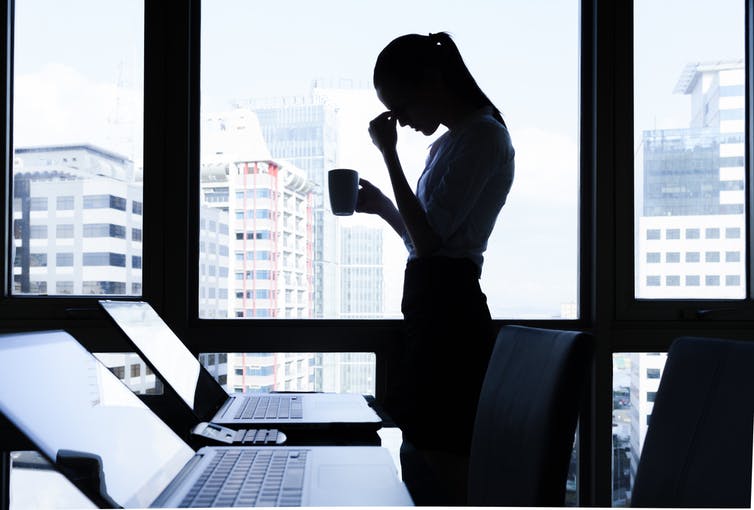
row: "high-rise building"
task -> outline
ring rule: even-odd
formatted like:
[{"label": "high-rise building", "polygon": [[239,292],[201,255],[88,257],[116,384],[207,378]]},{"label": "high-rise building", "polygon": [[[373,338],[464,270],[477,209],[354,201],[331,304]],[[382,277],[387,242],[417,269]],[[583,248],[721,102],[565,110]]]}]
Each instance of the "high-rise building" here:
[{"label": "high-rise building", "polygon": [[[204,124],[202,155],[200,229],[200,317],[267,318],[310,318],[314,317],[313,250],[314,227],[313,202],[315,184],[308,179],[303,171],[288,161],[272,158],[264,141],[255,113],[240,108],[207,117]],[[284,390],[314,390],[315,355],[306,353],[202,353],[200,360],[229,392]]]},{"label": "high-rise building", "polygon": [[[229,244],[231,291],[229,316],[237,318],[247,317],[270,318],[312,318],[314,314],[313,275],[313,183],[307,179],[303,172],[290,163],[270,158],[252,111],[238,109],[209,119],[205,126],[216,131],[207,134],[203,155],[201,189],[203,207],[222,211],[228,215],[230,228]],[[206,217],[207,225],[214,219]]]},{"label": "high-rise building", "polygon": [[382,229],[362,226],[350,226],[340,228],[340,314],[340,318],[378,319],[383,317],[383,248]]},{"label": "high-rise building", "polygon": [[667,353],[631,353],[630,358],[631,377],[630,396],[631,409],[630,456],[631,487],[635,478],[641,451],[651,417],[657,391],[667,357]]},{"label": "high-rise building", "polygon": [[248,101],[248,105],[252,108],[258,119],[262,135],[269,150],[270,158],[287,160],[305,172],[307,179],[314,184],[312,196],[313,231],[313,297],[315,318],[331,318],[337,315],[336,258],[336,220],[329,212],[329,202],[326,179],[327,170],[335,167],[337,143],[336,124],[336,107],[323,97],[311,96]]},{"label": "high-rise building", "polygon": [[691,64],[685,68],[675,90],[691,97],[691,121],[688,128],[645,131],[643,137],[643,204],[638,222],[637,296],[644,298],[736,298],[745,295],[745,257],[743,240],[745,199],[744,138],[744,82],[745,76],[743,62],[738,61]]},{"label": "high-rise building", "polygon": [[127,158],[91,145],[67,145],[30,148],[16,148],[14,155],[14,206],[13,210],[14,232],[14,294],[61,294],[140,295],[142,286],[142,211],[143,182],[142,175]]}]

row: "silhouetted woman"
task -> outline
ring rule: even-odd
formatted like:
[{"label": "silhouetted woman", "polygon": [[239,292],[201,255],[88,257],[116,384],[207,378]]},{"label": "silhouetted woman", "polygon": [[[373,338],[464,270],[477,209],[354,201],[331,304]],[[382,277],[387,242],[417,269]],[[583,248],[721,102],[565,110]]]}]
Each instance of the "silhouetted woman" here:
[{"label": "silhouetted woman", "polygon": [[[358,212],[378,214],[403,238],[408,250],[403,289],[402,308],[406,335],[399,357],[402,366],[389,376],[385,408],[403,430],[405,440],[402,452],[404,478],[417,504],[460,504],[464,503],[467,463],[478,396],[496,333],[479,283],[487,241],[511,186],[514,172],[514,150],[502,115],[475,83],[451,37],[444,32],[426,36],[414,34],[398,37],[382,50],[375,64],[373,81],[378,97],[388,110],[371,121],[368,129],[373,142],[381,152],[388,170],[397,207],[376,187],[362,178],[357,207]],[[432,144],[415,192],[408,184],[396,149],[398,123],[431,136],[441,124],[449,129]],[[409,458],[427,463],[429,471],[419,469]],[[433,482],[423,491],[421,479],[427,475]]]}]

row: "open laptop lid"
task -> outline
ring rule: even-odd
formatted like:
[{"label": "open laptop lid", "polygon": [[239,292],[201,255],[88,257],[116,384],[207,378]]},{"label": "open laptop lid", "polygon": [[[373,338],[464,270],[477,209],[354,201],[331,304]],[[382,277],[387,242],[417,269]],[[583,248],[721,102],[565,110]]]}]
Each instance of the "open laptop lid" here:
[{"label": "open laptop lid", "polygon": [[[40,451],[66,473],[60,463],[70,466],[79,456],[96,455],[101,459],[100,480],[104,482],[107,495],[117,504],[124,507],[147,507],[163,490],[195,453],[155,415],[123,383],[64,330],[0,335],[0,412],[34,443]],[[89,496],[92,491],[69,476]],[[65,453],[68,462],[57,462]]]},{"label": "open laptop lid", "polygon": [[163,381],[172,388],[200,420],[208,421],[228,399],[228,394],[222,387],[199,362],[182,342],[146,301],[120,301],[100,300],[100,304],[107,313],[130,340],[144,360]]}]

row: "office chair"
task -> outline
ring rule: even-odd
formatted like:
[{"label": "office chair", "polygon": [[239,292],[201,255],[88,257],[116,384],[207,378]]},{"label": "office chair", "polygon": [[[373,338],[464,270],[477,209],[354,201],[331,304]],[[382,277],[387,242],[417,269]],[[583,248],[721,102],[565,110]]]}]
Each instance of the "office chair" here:
[{"label": "office chair", "polygon": [[482,387],[474,429],[469,465],[468,504],[474,506],[564,506],[566,482],[583,389],[591,365],[593,346],[591,334],[573,331],[562,331],[516,326],[504,326],[499,332]]},{"label": "office chair", "polygon": [[651,415],[633,487],[631,505],[637,507],[749,507],[751,498],[752,432],[754,413],[754,343],[710,338],[680,337],[671,344]]}]

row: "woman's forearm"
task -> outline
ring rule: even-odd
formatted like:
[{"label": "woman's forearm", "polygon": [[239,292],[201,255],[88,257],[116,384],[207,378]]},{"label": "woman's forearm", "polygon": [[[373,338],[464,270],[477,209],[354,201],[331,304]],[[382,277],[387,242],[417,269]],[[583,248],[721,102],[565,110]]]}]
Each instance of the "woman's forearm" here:
[{"label": "woman's forearm", "polygon": [[[422,257],[433,253],[440,247],[440,239],[434,232],[427,221],[426,214],[419,201],[407,182],[396,150],[392,148],[383,152],[383,157],[388,169],[397,205],[397,209],[405,229],[411,240],[417,256]],[[384,219],[390,223],[388,217]]]}]

